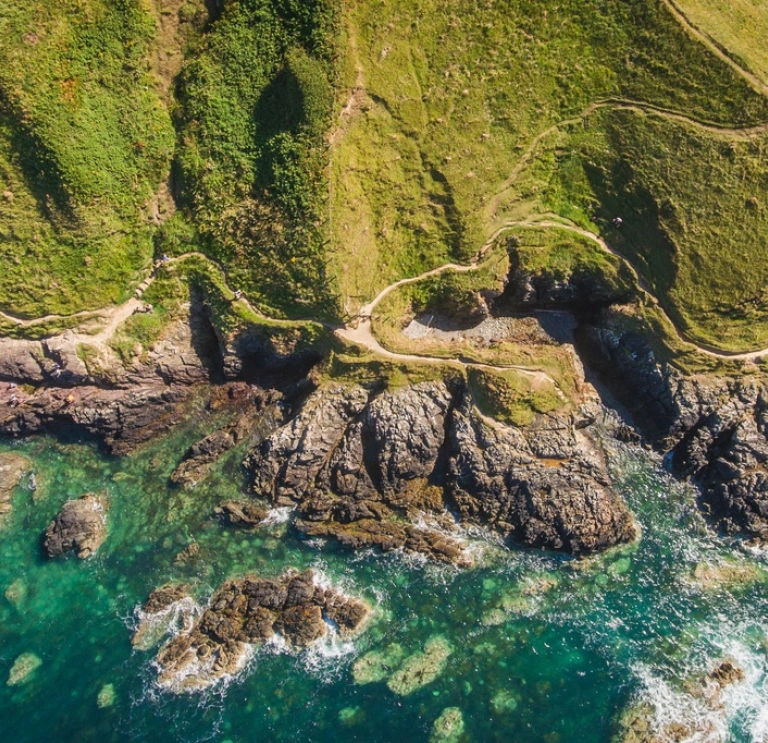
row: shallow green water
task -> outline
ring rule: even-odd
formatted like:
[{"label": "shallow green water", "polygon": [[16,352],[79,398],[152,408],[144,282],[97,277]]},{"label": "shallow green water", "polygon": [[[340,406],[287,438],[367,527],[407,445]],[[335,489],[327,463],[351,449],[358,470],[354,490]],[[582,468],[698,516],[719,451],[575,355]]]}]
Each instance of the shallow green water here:
[{"label": "shallow green water", "polygon": [[[652,703],[659,719],[711,717],[717,733],[697,740],[759,741],[768,729],[768,584],[764,579],[729,587],[701,589],[690,579],[696,564],[730,559],[744,565],[767,566],[768,559],[712,537],[695,512],[692,493],[669,480],[656,460],[627,450],[615,453],[616,486],[631,505],[644,531],[639,546],[581,564],[537,553],[505,551],[478,540],[483,567],[461,572],[395,556],[353,555],[329,544],[301,542],[282,524],[250,532],[223,529],[209,517],[215,502],[238,494],[242,482],[237,454],[192,492],[169,489],[165,484],[182,451],[199,434],[190,429],[124,461],[105,458],[92,445],[43,438],[0,446],[26,454],[34,463],[39,490],[17,489],[13,512],[0,535],[0,741],[164,741],[428,741],[434,720],[449,706],[462,710],[466,741],[610,741],[616,714],[634,698]],[[130,643],[135,609],[154,588],[170,580],[191,581],[203,601],[223,579],[251,571],[275,575],[288,566],[312,566],[378,607],[372,624],[353,644],[327,644],[296,656],[270,648],[257,651],[240,678],[204,694],[177,696],[154,686],[153,652],[134,651]],[[111,502],[109,536],[95,559],[48,561],[41,557],[41,533],[64,501],[88,491],[107,491]],[[396,696],[385,683],[355,684],[351,666],[362,654],[397,643],[410,655],[436,635],[442,635],[453,648],[442,676],[409,696]],[[723,709],[712,710],[681,692],[680,681],[711,669],[723,657],[733,657],[746,672],[746,681],[723,694]],[[43,661],[21,685],[6,685],[14,660],[27,651]],[[199,558],[180,564],[175,557],[194,540],[200,545]]]}]

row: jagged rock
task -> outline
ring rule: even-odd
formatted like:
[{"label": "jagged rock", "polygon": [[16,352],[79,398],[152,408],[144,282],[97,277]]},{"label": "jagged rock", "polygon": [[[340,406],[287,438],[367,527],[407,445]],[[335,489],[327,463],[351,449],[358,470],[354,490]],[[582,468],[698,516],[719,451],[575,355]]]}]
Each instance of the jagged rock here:
[{"label": "jagged rock", "polygon": [[[297,529],[310,536],[333,536],[353,549],[373,546],[386,551],[402,549],[461,564],[469,563],[462,541],[451,534],[456,525],[446,510],[445,493],[463,522],[490,526],[524,544],[579,553],[593,552],[632,539],[635,533],[631,515],[610,488],[604,462],[576,419],[538,416],[528,429],[492,429],[473,414],[471,401],[462,389],[451,390],[444,382],[429,382],[382,393],[368,402],[368,393],[358,387],[334,387],[316,392],[292,421],[269,437],[246,461],[253,475],[255,493],[279,505],[297,505]],[[428,527],[419,516],[428,512],[437,522]]]},{"label": "jagged rock", "polygon": [[[536,442],[530,442],[522,430],[510,428],[501,430],[491,429],[474,417],[468,400],[454,411],[451,432],[452,453],[449,467],[448,490],[462,521],[491,525],[504,536],[528,545],[580,554],[598,551],[634,539],[635,529],[630,512],[612,490],[602,460],[584,435],[573,428],[555,432],[556,445],[551,450],[542,428],[535,431]],[[558,466],[552,466],[554,458],[535,456],[543,452],[549,454],[558,453]]]},{"label": "jagged rock", "polygon": [[229,500],[217,507],[214,512],[226,523],[233,526],[255,526],[261,523],[267,517],[267,510],[252,502],[245,502]]},{"label": "jagged rock", "polygon": [[205,476],[213,463],[236,444],[235,431],[229,427],[214,432],[192,446],[185,455],[183,460],[170,476],[172,484],[183,486],[191,486],[195,484]]},{"label": "jagged rock", "polygon": [[191,398],[191,389],[182,387],[160,387],[152,385],[135,387],[128,390],[80,386],[69,389],[43,387],[28,391],[18,388],[14,391],[0,388],[0,433],[17,436],[74,425],[103,438],[112,452],[116,454],[125,453],[153,437],[168,430],[185,416],[185,403]]},{"label": "jagged rock", "polygon": [[19,484],[24,474],[30,471],[31,465],[28,459],[20,455],[10,452],[4,452],[0,454],[0,517],[10,512],[12,508],[12,495],[14,490]]},{"label": "jagged rock", "polygon": [[0,338],[0,378],[15,383],[24,382],[34,384],[42,382],[45,378],[41,364],[44,357],[43,345],[38,341],[17,340],[9,338]]},{"label": "jagged rock", "polygon": [[176,691],[189,691],[206,687],[238,669],[246,654],[248,645],[263,643],[277,633],[281,634],[287,643],[297,648],[306,647],[323,637],[329,629],[323,615],[336,622],[340,634],[347,635],[359,630],[369,614],[367,605],[332,588],[319,585],[312,570],[301,573],[290,571],[279,578],[267,580],[252,576],[226,582],[211,598],[209,604],[193,628],[179,634],[162,647],[158,655],[160,683]]},{"label": "jagged rock", "polygon": [[294,419],[263,442],[246,460],[246,465],[253,473],[253,489],[256,494],[267,498],[279,506],[290,506],[301,500],[310,490],[330,455],[339,444],[350,421],[364,409],[370,395],[364,388],[335,385],[318,390],[311,396]]},{"label": "jagged rock", "polygon": [[71,550],[81,559],[88,557],[96,552],[106,537],[106,517],[107,503],[104,497],[87,493],[76,500],[66,502],[58,515],[46,529],[44,546],[49,557],[55,557]]},{"label": "jagged rock", "polygon": [[142,608],[145,613],[151,614],[155,614],[165,610],[173,604],[189,596],[189,586],[185,584],[168,584],[153,591],[150,595]]},{"label": "jagged rock", "polygon": [[744,671],[730,660],[724,660],[706,676],[713,681],[722,689],[729,685],[745,681],[745,675]]},{"label": "jagged rock", "polygon": [[191,630],[194,614],[198,608],[189,593],[189,585],[169,584],[152,592],[143,606],[136,613],[138,621],[134,634],[131,640],[133,646],[142,650],[147,650],[156,645],[170,630],[174,625]]},{"label": "jagged rock", "polygon": [[744,386],[713,412],[702,416],[673,449],[673,465],[679,474],[691,477],[702,489],[701,503],[718,528],[768,539],[768,401],[762,389]]}]

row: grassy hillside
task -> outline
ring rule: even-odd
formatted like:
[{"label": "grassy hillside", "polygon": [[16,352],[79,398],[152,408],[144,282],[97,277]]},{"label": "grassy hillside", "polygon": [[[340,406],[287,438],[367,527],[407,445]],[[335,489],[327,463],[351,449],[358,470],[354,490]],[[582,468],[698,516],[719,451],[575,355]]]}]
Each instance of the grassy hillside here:
[{"label": "grassy hillside", "polygon": [[297,316],[335,316],[335,294],[324,271],[328,213],[325,171],[328,161],[323,139],[331,121],[339,3],[335,0],[248,0],[226,4],[222,14],[191,50],[189,60],[179,80],[176,124],[179,132],[178,187],[186,218],[197,226],[204,249],[226,264],[231,280],[270,313]]},{"label": "grassy hillside", "polygon": [[742,65],[753,72],[768,84],[768,47],[765,42],[768,31],[768,5],[760,0],[729,0],[725,3],[720,0],[676,0],[676,6],[683,12],[693,25],[708,36]]},{"label": "grassy hillside", "polygon": [[[0,277],[0,310],[21,316],[63,315],[122,301],[142,277],[153,254],[204,251],[224,267],[229,287],[241,289],[266,315],[292,319],[338,319],[353,313],[390,282],[454,260],[467,262],[510,221],[560,217],[599,233],[631,260],[674,321],[691,339],[736,351],[768,343],[768,295],[764,294],[767,184],[763,175],[765,135],[740,130],[768,122],[768,99],[739,64],[762,76],[762,32],[768,20],[759,3],[649,0],[508,0],[403,0],[342,2],[338,0],[172,0],[61,0],[55,3],[0,1],[0,256],[6,269]],[[585,261],[611,283],[619,278],[617,262],[561,235],[541,238],[548,260],[566,272]],[[429,283],[392,296],[377,323],[384,337],[432,290]],[[464,301],[487,276],[435,281],[443,295]],[[698,37],[675,13],[678,6],[707,38]],[[621,231],[610,226],[617,214],[625,220]],[[730,55],[731,63],[706,39],[710,38]],[[542,253],[520,252],[529,261]]]},{"label": "grassy hillside", "polygon": [[347,49],[357,71],[350,84],[348,104],[353,112],[332,152],[334,264],[342,294],[351,308],[392,280],[448,261],[469,258],[505,218],[510,204],[499,204],[494,196],[510,186],[525,151],[538,136],[560,122],[579,116],[591,105],[609,98],[631,99],[682,112],[703,121],[736,126],[768,120],[767,102],[729,67],[689,36],[661,1],[604,3],[595,1],[486,3],[395,0],[384,5],[363,2],[353,5],[347,15]]},{"label": "grassy hillside", "polygon": [[149,3],[76,0],[45,3],[23,0],[3,3],[0,15],[0,257],[4,267],[0,280],[0,308],[24,317],[101,307],[124,298],[153,251],[148,207],[168,169],[175,139],[170,119],[159,97],[149,64],[156,27]]}]

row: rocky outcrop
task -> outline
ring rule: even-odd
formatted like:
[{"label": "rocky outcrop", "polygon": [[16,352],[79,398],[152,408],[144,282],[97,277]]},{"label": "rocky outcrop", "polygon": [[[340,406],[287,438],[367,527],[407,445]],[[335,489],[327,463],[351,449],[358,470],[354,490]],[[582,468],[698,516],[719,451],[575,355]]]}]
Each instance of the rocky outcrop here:
[{"label": "rocky outcrop", "polygon": [[298,529],[311,536],[333,536],[351,547],[375,546],[386,551],[397,549],[428,554],[437,559],[460,563],[469,561],[455,527],[455,515],[463,524],[486,526],[519,543],[578,554],[593,552],[633,539],[634,528],[631,515],[609,486],[604,462],[587,435],[569,417],[539,418],[528,429],[489,426],[475,412],[463,387],[450,388],[443,382],[429,382],[372,395],[360,387],[329,386],[311,396],[297,416],[250,454],[246,463],[253,475],[253,492],[279,506],[296,506]]},{"label": "rocky outcrop", "polygon": [[626,405],[639,427],[658,448],[671,454],[671,464],[676,475],[691,479],[701,490],[700,504],[713,526],[727,532],[768,539],[768,393],[760,377],[691,377],[657,360],[647,341],[636,331],[627,329],[618,310],[603,312],[597,324],[581,328],[581,348],[622,403]]},{"label": "rocky outcrop", "polygon": [[110,450],[116,454],[126,453],[138,445],[167,430],[184,418],[186,411],[185,405],[191,398],[192,388],[148,385],[125,390],[83,386],[69,389],[43,387],[34,389],[16,388],[9,389],[4,384],[0,391],[0,434],[19,436],[73,426],[103,438]]},{"label": "rocky outcrop", "polygon": [[54,558],[72,550],[81,559],[87,558],[96,552],[106,537],[106,522],[107,502],[104,497],[93,494],[86,494],[75,500],[66,502],[57,516],[46,529],[44,547],[49,557]]},{"label": "rocky outcrop", "polygon": [[632,539],[636,535],[631,515],[611,488],[602,458],[586,436],[566,421],[543,420],[528,430],[490,428],[473,415],[470,405],[466,402],[454,412],[450,431],[452,452],[447,489],[462,521],[490,526],[504,537],[531,546],[577,554],[593,553]]},{"label": "rocky outcrop", "polygon": [[31,464],[27,458],[11,452],[0,452],[0,519],[12,510],[12,497],[14,489],[20,484],[23,476],[31,470]]},{"label": "rocky outcrop", "polygon": [[720,529],[768,539],[768,400],[763,389],[752,386],[742,386],[712,412],[703,415],[672,450],[672,463],[678,473],[692,478],[701,488],[701,502],[705,511]]},{"label": "rocky outcrop", "polygon": [[267,516],[267,509],[261,507],[253,502],[229,500],[223,503],[214,510],[215,514],[220,517],[225,524],[232,526],[250,527],[259,525]]},{"label": "rocky outcrop", "polygon": [[227,582],[214,594],[202,615],[191,630],[179,634],[162,647],[158,654],[159,683],[176,691],[191,691],[208,686],[239,669],[247,655],[248,647],[264,643],[277,633],[293,648],[304,648],[325,637],[331,623],[343,637],[361,629],[370,611],[365,603],[319,582],[312,571],[302,572],[290,571],[277,579],[263,579],[253,575]]}]

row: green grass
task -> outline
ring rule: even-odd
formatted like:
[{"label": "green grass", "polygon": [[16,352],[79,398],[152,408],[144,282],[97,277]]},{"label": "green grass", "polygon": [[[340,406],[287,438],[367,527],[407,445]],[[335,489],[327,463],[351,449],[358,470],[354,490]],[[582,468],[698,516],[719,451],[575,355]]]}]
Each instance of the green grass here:
[{"label": "green grass", "polygon": [[169,165],[174,139],[170,119],[157,94],[148,61],[155,32],[155,23],[147,3],[74,0],[46,3],[23,0],[5,4],[0,20],[0,191],[0,256],[6,269],[0,279],[0,308],[20,316],[33,317],[50,313],[65,314],[123,300],[152,254],[152,242],[143,207],[153,197]]},{"label": "green grass", "polygon": [[490,208],[524,152],[537,135],[558,122],[578,115],[592,103],[610,97],[630,98],[681,111],[706,121],[738,125],[768,119],[768,105],[729,67],[688,36],[660,1],[603,3],[598,1],[485,3],[394,0],[385,4],[357,3],[346,12],[346,53],[355,57],[364,86],[358,106],[332,156],[333,266],[345,306],[351,311],[393,280],[453,260],[468,260],[505,216]]},{"label": "green grass", "polygon": [[529,425],[536,414],[550,413],[565,406],[554,385],[548,384],[535,388],[529,377],[516,370],[503,370],[493,371],[471,368],[467,374],[470,389],[475,403],[482,413],[505,423],[517,426]]},{"label": "green grass", "polygon": [[[677,326],[692,340],[734,352],[768,346],[768,266],[764,239],[768,231],[768,182],[764,179],[768,152],[768,135],[747,139],[702,130],[695,126],[629,110],[603,111],[589,119],[586,129],[572,139],[573,155],[556,166],[554,178],[543,197],[545,201],[552,192],[554,202],[566,197],[586,210],[593,208],[610,244],[634,263]],[[611,219],[619,214],[625,222],[619,230],[612,227]]]},{"label": "green grass", "polygon": [[725,2],[718,0],[676,0],[676,4],[685,14],[694,26],[711,38],[745,68],[750,69],[768,84],[768,49],[765,43],[766,33],[768,33],[768,5],[758,0],[729,0]]},{"label": "green grass", "polygon": [[323,145],[333,106],[333,76],[338,8],[336,0],[249,0],[225,5],[222,15],[196,45],[180,79],[176,124],[179,132],[178,167],[186,215],[197,227],[203,248],[226,265],[231,281],[249,294],[266,313],[288,317],[337,316],[336,298],[326,274],[324,250],[327,242],[327,191],[325,175],[328,155]]}]

